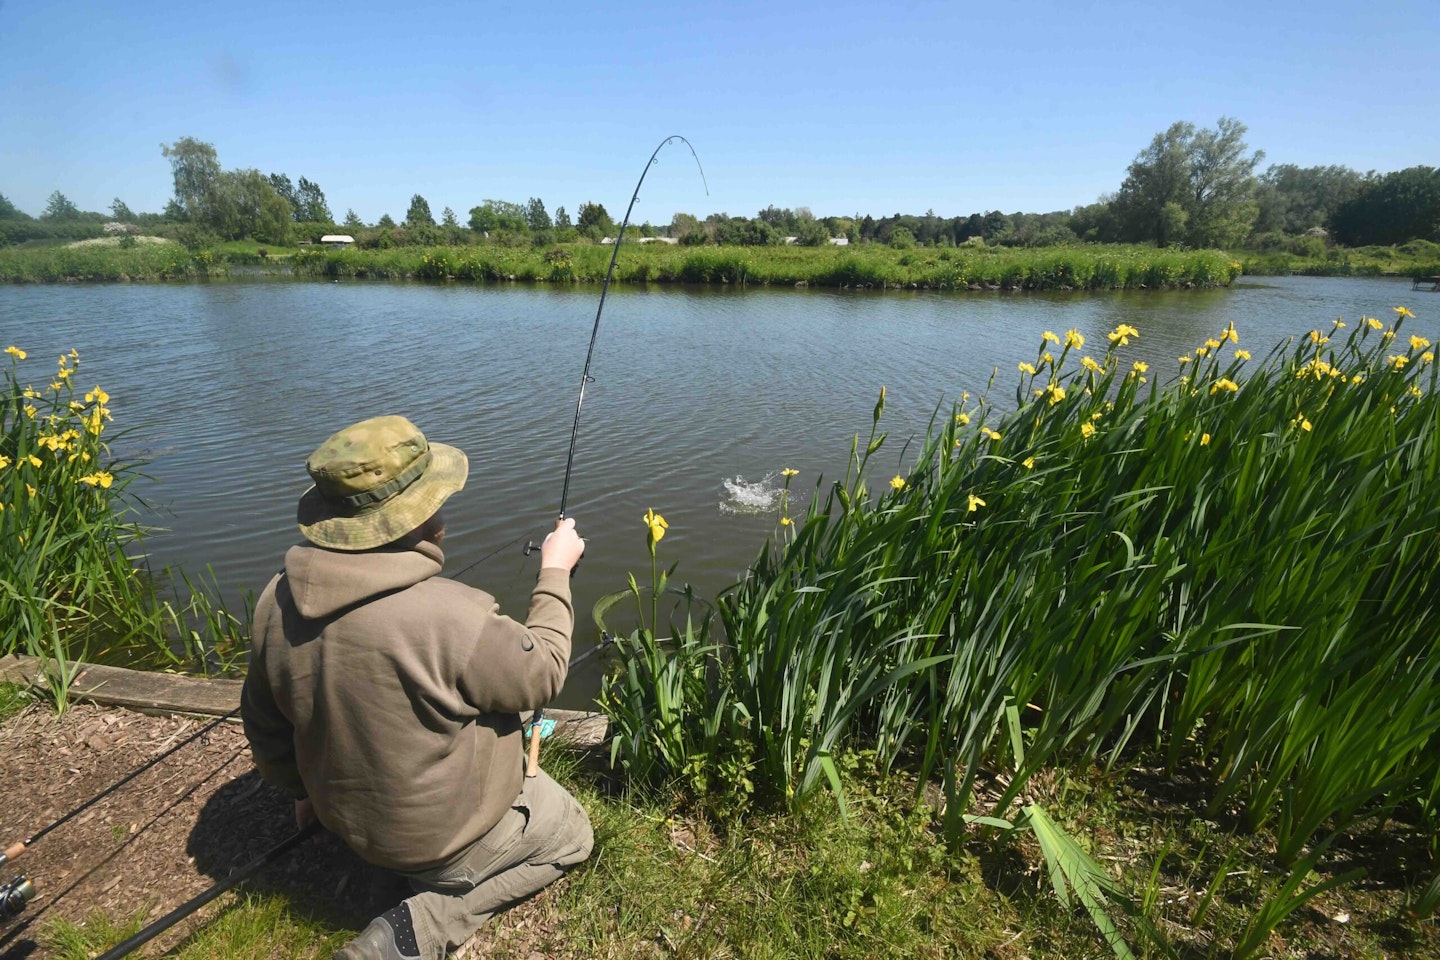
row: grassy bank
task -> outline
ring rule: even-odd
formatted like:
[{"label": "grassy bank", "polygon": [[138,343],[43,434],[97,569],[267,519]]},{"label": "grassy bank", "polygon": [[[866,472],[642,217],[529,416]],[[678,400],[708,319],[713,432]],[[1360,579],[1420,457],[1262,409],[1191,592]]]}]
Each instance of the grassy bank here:
[{"label": "grassy bank", "polygon": [[0,282],[12,283],[108,282],[183,280],[226,275],[227,262],[223,254],[215,251],[189,252],[176,243],[138,244],[127,248],[117,244],[101,245],[0,248]]},{"label": "grassy bank", "polygon": [[1300,255],[1288,252],[1238,252],[1232,255],[1242,263],[1244,272],[1249,275],[1366,276],[1394,276],[1407,277],[1440,275],[1440,244],[1422,240],[1416,240],[1397,246],[1373,246],[1353,248],[1334,248],[1311,255]]},{"label": "grassy bank", "polygon": [[[875,245],[852,248],[822,247],[688,247],[628,243],[622,247],[614,278],[620,282],[935,289],[1089,290],[1227,285],[1238,275],[1238,264],[1217,251],[1175,252],[1144,247],[1098,246],[1034,249],[988,248],[936,248],[901,250]],[[268,249],[246,242],[191,254],[177,245],[16,248],[0,250],[0,282],[146,281],[225,276],[232,264],[271,264],[310,277],[489,282],[595,283],[604,279],[613,247],[576,243],[548,248],[494,246],[333,250],[328,248]]]},{"label": "grassy bank", "polygon": [[909,471],[889,479],[866,476],[869,457],[884,444],[882,389],[869,439],[858,438],[847,477],[817,489],[804,516],[782,517],[775,541],[718,603],[717,630],[704,618],[646,625],[619,643],[624,670],[609,680],[601,699],[614,721],[614,757],[636,785],[681,785],[709,809],[797,808],[821,790],[845,791],[838,759],[857,747],[873,750],[878,771],[905,770],[940,787],[943,830],[957,847],[981,824],[1005,836],[1035,833],[1060,889],[1081,900],[1103,930],[1120,919],[1085,890],[1121,897],[1056,834],[1034,782],[1100,765],[1118,776],[1156,763],[1165,778],[1196,770],[1190,791],[1198,816],[1271,839],[1263,869],[1287,880],[1228,947],[1237,957],[1255,956],[1288,915],[1328,888],[1318,875],[1358,823],[1399,824],[1424,856],[1409,880],[1414,901],[1433,914],[1440,898],[1440,607],[1432,586],[1440,577],[1440,404],[1432,344],[1403,333],[1404,307],[1387,316],[1331,323],[1256,360],[1232,325],[1161,371],[1125,360],[1125,345],[1144,332],[1122,326],[1088,354],[1080,333],[1049,334],[1020,365],[1014,412],[1002,415],[985,396],[941,416]]},{"label": "grassy bank", "polygon": [[[597,833],[594,857],[541,896],[492,920],[466,957],[647,958],[658,956],[772,958],[819,957],[852,960],[880,957],[1061,958],[1098,957],[1104,953],[1085,919],[1048,895],[1048,878],[1028,865],[1041,857],[1032,840],[998,851],[980,837],[959,847],[947,843],[932,816],[912,803],[916,784],[901,777],[858,779],[851,787],[844,819],[828,797],[816,797],[802,812],[757,815],[728,830],[674,802],[617,799],[561,749],[553,749],[546,768],[577,793]],[[1182,956],[1223,958],[1257,906],[1273,896],[1280,881],[1263,869],[1268,838],[1233,835],[1212,822],[1197,820],[1169,786],[1150,789],[1093,773],[1048,784],[1043,799],[1068,828],[1089,838],[1115,868],[1140,877],[1136,896]],[[232,958],[328,958],[355,930],[333,919],[344,906],[329,896],[330,884],[311,901],[270,893],[263,878],[215,907],[169,955],[181,960],[228,960]],[[1363,890],[1327,894],[1269,945],[1276,955],[1360,958],[1430,956],[1440,945],[1440,931],[1405,914],[1402,867],[1388,866]],[[108,916],[94,911],[86,919],[47,920],[39,940],[56,958],[86,960],[133,933],[148,918]],[[160,901],[150,917],[174,906]]]},{"label": "grassy bank", "polygon": [[[1233,280],[1239,268],[1222,253],[1207,251],[1181,253],[1140,247],[1085,247],[1037,249],[943,248],[896,250],[886,247],[694,247],[628,244],[622,247],[614,278],[626,283],[677,283],[877,288],[1083,290],[1225,285]],[[609,246],[570,245],[548,249],[494,247],[366,250],[308,250],[294,258],[296,273],[316,276],[475,281],[590,282],[602,281],[613,250]]]}]

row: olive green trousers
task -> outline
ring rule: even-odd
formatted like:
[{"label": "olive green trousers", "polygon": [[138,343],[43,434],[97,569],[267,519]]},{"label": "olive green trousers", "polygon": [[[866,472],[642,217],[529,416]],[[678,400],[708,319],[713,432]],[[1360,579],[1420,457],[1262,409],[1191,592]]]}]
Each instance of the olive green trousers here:
[{"label": "olive green trousers", "polygon": [[499,823],[446,866],[406,875],[417,894],[407,900],[423,960],[442,960],[447,951],[461,946],[490,916],[532,895],[590,856],[594,838],[587,814],[577,801],[542,770],[536,777],[526,777],[521,792]]}]

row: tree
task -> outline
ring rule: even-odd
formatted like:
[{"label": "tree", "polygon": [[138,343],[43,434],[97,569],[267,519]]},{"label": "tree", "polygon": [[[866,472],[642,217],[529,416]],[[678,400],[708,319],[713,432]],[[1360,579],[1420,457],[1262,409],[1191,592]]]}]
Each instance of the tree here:
[{"label": "tree", "polygon": [[347,213],[343,223],[346,228],[353,231],[357,231],[364,228],[365,224],[358,215],[353,209],[347,209]]},{"label": "tree", "polygon": [[220,178],[216,198],[211,202],[210,217],[201,224],[227,239],[241,239],[247,236],[263,242],[282,244],[288,240],[293,214],[289,203],[275,188],[267,177],[254,168],[223,172]]},{"label": "tree", "polygon": [[323,223],[333,223],[333,217],[323,192],[317,184],[301,176],[295,194],[295,220],[300,221]]},{"label": "tree", "polygon": [[827,245],[831,235],[824,225],[812,217],[800,217],[795,233],[797,245],[815,247]]},{"label": "tree", "polygon": [[542,200],[536,197],[531,197],[525,206],[525,221],[531,231],[549,230],[553,225],[551,219]]},{"label": "tree", "polygon": [[525,210],[520,204],[506,201],[487,199],[479,206],[472,208],[470,212],[469,226],[477,233],[486,234],[498,231],[515,232],[526,231]]},{"label": "tree", "polygon": [[174,199],[179,212],[189,221],[206,224],[211,217],[211,209],[217,200],[222,172],[214,146],[189,137],[178,139],[173,145],[162,145],[162,154],[171,162],[174,185]]},{"label": "tree", "polygon": [[81,214],[77,206],[67,198],[64,194],[57,190],[53,192],[48,199],[47,205],[40,219],[66,221],[79,219]]},{"label": "tree", "polygon": [[579,230],[587,235],[612,236],[615,231],[615,224],[602,204],[586,202],[581,204],[578,209],[576,225]]},{"label": "tree", "polygon": [[405,218],[405,224],[410,227],[419,226],[434,226],[434,220],[428,202],[425,198],[417,193],[413,195]]},{"label": "tree", "polygon": [[458,221],[456,215],[452,209],[448,206],[444,208],[442,216],[442,225],[448,228],[454,228],[458,227]]},{"label": "tree", "polygon": [[672,216],[668,236],[676,238],[681,238],[700,229],[700,220],[690,213],[678,212]]},{"label": "tree", "polygon": [[570,217],[564,206],[556,207],[554,218],[554,226],[557,228],[569,228],[574,227]]},{"label": "tree", "polygon": [[122,222],[132,222],[136,220],[136,214],[118,197],[112,201],[111,208],[111,214],[114,220]]},{"label": "tree", "polygon": [[287,174],[270,173],[267,178],[269,182],[279,195],[285,199],[292,206],[292,215],[297,220],[302,219],[300,216],[301,204],[294,185]]},{"label": "tree", "polygon": [[0,194],[0,220],[17,219],[29,219],[29,217],[19,210],[2,194]]},{"label": "tree", "polygon": [[393,220],[388,213],[382,215],[377,224],[377,228],[394,228],[396,224],[394,220]]},{"label": "tree", "polygon": [[1335,212],[1365,189],[1365,178],[1355,170],[1338,165],[1303,168],[1292,164],[1273,165],[1260,177],[1257,198],[1259,210],[1254,229],[1258,232],[1278,231],[1290,234],[1300,234],[1317,227],[1325,227]]},{"label": "tree", "polygon": [[1369,178],[1358,195],[1338,208],[1332,217],[1331,224],[1336,240],[1347,245],[1397,244],[1416,239],[1440,241],[1440,168],[1416,166],[1377,177]]},{"label": "tree", "polygon": [[1259,150],[1247,157],[1246,126],[1233,118],[1221,117],[1215,129],[1199,129],[1187,122],[1178,122],[1159,135],[1133,160],[1112,206],[1124,239],[1153,242],[1161,246],[1182,242],[1195,246],[1232,246],[1247,237],[1257,214],[1254,171],[1265,155]]}]

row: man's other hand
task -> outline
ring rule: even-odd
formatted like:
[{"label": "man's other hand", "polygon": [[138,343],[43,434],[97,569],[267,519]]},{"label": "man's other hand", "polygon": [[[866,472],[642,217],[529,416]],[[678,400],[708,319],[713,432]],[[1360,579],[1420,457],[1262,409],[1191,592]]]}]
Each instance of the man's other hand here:
[{"label": "man's other hand", "polygon": [[294,808],[295,818],[297,829],[303,829],[314,817],[313,803],[310,798],[296,800]]},{"label": "man's other hand", "polygon": [[545,538],[541,546],[541,567],[562,569],[568,571],[572,570],[584,552],[585,544],[575,531],[575,521],[572,517],[557,521],[555,530]]}]

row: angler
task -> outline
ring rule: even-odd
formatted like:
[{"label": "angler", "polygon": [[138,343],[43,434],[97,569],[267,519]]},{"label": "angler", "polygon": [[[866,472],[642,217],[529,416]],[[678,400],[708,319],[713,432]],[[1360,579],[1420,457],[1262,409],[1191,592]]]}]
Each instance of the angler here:
[{"label": "angler", "polygon": [[541,567],[523,623],[500,614],[492,595],[438,575],[444,565],[442,504],[466,483],[469,460],[455,447],[434,443],[404,417],[384,415],[341,430],[316,449],[305,465],[315,485],[299,500],[298,523],[306,542],[287,551],[284,571],[271,581],[256,604],[251,662],[241,701],[245,731],[261,776],[294,796],[297,825],[315,816],[365,860],[408,877],[416,893],[373,921],[336,955],[347,960],[438,958],[465,941],[491,914],[539,890],[588,857],[594,840],[587,815],[574,798],[542,771],[526,776],[520,713],[536,710],[558,695],[566,679],[574,624],[569,574],[585,550],[572,518],[561,519],[540,547]]}]

